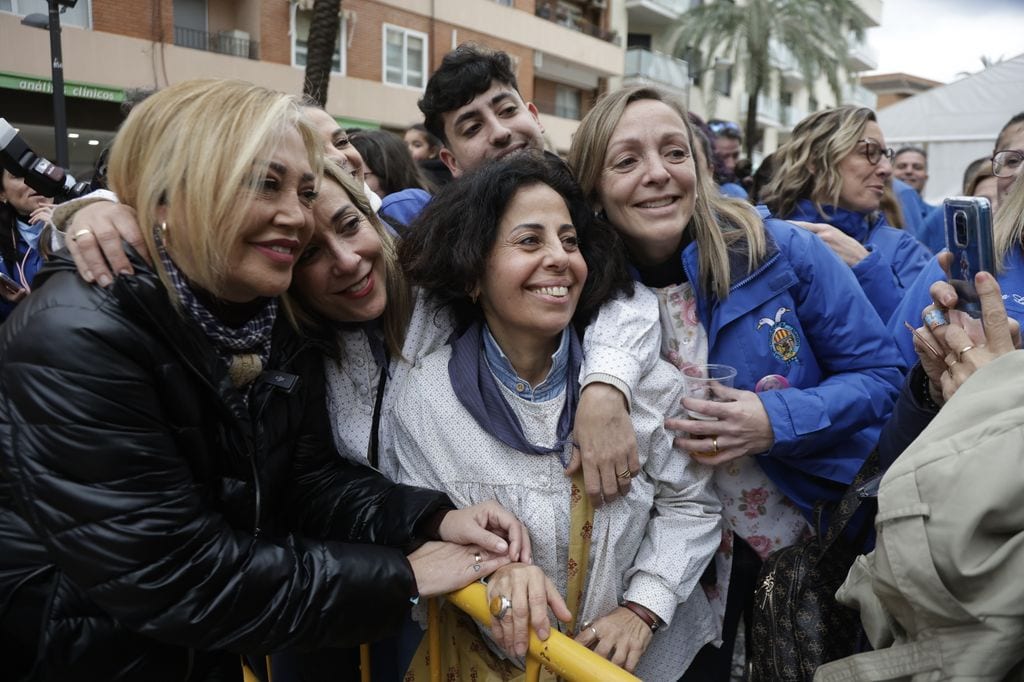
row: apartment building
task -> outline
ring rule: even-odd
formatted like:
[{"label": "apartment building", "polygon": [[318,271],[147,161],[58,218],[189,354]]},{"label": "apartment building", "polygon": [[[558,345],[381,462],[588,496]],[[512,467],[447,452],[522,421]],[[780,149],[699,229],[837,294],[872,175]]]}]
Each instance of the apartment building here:
[{"label": "apartment building", "polygon": [[[421,118],[416,103],[430,74],[447,51],[469,40],[511,53],[517,64],[519,85],[525,98],[536,103],[552,147],[564,152],[580,118],[609,81],[622,77],[624,34],[612,28],[607,0],[342,0],[339,15],[339,40],[326,109],[345,126],[387,128],[399,131]],[[112,137],[122,118],[120,105],[136,89],[153,89],[191,78],[212,76],[241,78],[288,92],[301,93],[312,0],[80,0],[62,15],[63,62],[72,171],[83,175]],[[47,11],[42,0],[0,0],[0,115],[15,125],[38,152],[54,158],[50,50],[47,32],[21,23],[26,14]]]},{"label": "apartment building", "polygon": [[[693,111],[706,119],[717,118],[735,121],[745,126],[748,98],[744,86],[744,74],[734,62],[733,56],[720,52],[705,54],[672,45],[671,38],[683,14],[692,7],[707,3],[732,0],[624,0],[612,14],[612,27],[626,27],[627,40],[622,83],[654,83],[675,92]],[[754,156],[755,163],[785,140],[794,125],[810,113],[838,103],[823,76],[812,82],[806,82],[793,57],[783,44],[774,44],[772,48],[773,61],[779,76],[758,99],[757,118],[761,142]],[[878,68],[877,52],[863,40],[852,42],[840,78]],[[875,108],[876,96],[856,81],[845,89],[842,102]],[[882,15],[882,0],[855,0],[867,27],[880,26]],[[745,0],[734,0],[742,5]]]}]

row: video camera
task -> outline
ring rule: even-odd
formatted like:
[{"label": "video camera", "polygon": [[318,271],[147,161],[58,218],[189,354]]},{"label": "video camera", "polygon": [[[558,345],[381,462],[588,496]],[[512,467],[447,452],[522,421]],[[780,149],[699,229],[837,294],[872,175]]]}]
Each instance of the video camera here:
[{"label": "video camera", "polygon": [[92,190],[88,182],[76,182],[75,178],[59,166],[36,154],[4,118],[0,118],[0,165],[15,176],[22,177],[27,185],[37,192],[48,197],[52,197],[59,202],[79,197]]}]

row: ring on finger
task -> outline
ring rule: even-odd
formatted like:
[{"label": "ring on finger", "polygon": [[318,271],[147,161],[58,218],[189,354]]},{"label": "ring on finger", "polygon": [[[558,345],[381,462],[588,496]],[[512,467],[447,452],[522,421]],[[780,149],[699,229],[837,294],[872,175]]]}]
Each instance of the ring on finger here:
[{"label": "ring on finger", "polygon": [[713,436],[712,439],[713,450],[712,454],[717,455],[719,452],[719,448],[717,440],[717,436]]},{"label": "ring on finger", "polygon": [[629,480],[632,476],[632,475],[628,467],[624,470],[616,474],[617,478],[624,480]]},{"label": "ring on finger", "polygon": [[481,563],[482,559],[481,553],[477,552],[474,555],[474,563],[479,564]]},{"label": "ring on finger", "polygon": [[958,362],[962,360],[963,354],[975,348],[975,345],[967,345],[956,353],[956,358]]},{"label": "ring on finger", "polygon": [[492,616],[501,621],[511,608],[512,604],[511,600],[504,595],[495,595],[491,600],[489,604],[489,610]]},{"label": "ring on finger", "polygon": [[937,308],[933,308],[923,315],[923,321],[929,328],[933,330],[940,326],[947,325],[948,321],[943,311]]},{"label": "ring on finger", "polygon": [[81,237],[87,234],[92,234],[92,231],[88,229],[80,229],[74,233],[71,237],[71,241],[77,241]]}]

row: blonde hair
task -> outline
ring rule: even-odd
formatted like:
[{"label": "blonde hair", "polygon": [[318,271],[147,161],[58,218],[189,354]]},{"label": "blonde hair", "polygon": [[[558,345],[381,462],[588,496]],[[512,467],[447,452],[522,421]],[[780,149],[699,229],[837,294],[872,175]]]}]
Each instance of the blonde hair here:
[{"label": "blonde hair", "polygon": [[271,155],[288,131],[299,130],[313,171],[319,174],[322,163],[322,143],[311,126],[303,118],[296,98],[239,80],[204,79],[181,82],[154,94],[133,108],[117,135],[111,150],[108,177],[110,187],[124,203],[135,209],[149,255],[173,302],[180,302],[158,254],[155,227],[165,221],[167,228],[166,241],[188,268],[186,274],[195,285],[218,297],[228,270],[227,258],[246,220],[255,194],[249,189],[262,185]]},{"label": "blonde hair", "polygon": [[703,290],[723,300],[728,294],[731,281],[729,248],[745,241],[748,270],[753,270],[763,260],[766,249],[766,240],[761,219],[748,203],[722,197],[706,167],[696,161],[701,158],[685,108],[680,102],[661,90],[650,86],[637,86],[608,93],[601,98],[584,118],[573,138],[568,159],[587,200],[596,205],[601,203],[599,192],[600,181],[605,168],[605,155],[611,139],[628,105],[636,101],[651,100],[664,103],[680,116],[695,162],[696,183],[694,212],[686,229],[691,230],[698,247],[699,277]]},{"label": "blonde hair", "polygon": [[790,138],[774,154],[776,166],[772,179],[764,189],[763,199],[775,215],[782,218],[792,214],[799,200],[806,199],[813,201],[818,212],[824,217],[823,205],[837,206],[842,189],[842,178],[838,169],[839,163],[855,150],[869,121],[877,121],[874,112],[866,107],[842,106],[810,114],[795,127]]},{"label": "blonde hair", "polygon": [[[373,228],[381,242],[381,256],[385,269],[385,284],[387,295],[387,302],[381,317],[381,325],[386,345],[392,357],[400,357],[413,307],[413,296],[411,288],[399,263],[395,240],[380,218],[373,210],[363,190],[346,170],[328,158],[323,165],[324,178],[341,186],[353,203]],[[294,286],[282,297],[283,308],[293,326],[301,333],[308,333],[323,337],[333,334],[334,326],[331,322],[345,322],[345,320],[326,320],[309,309],[301,294],[295,291]]]},{"label": "blonde hair", "polygon": [[1008,256],[1013,249],[1024,249],[1024,174],[1020,174],[1015,180],[1004,196],[1000,201],[995,215],[993,228],[995,257],[997,274],[1005,271],[1005,263]]}]

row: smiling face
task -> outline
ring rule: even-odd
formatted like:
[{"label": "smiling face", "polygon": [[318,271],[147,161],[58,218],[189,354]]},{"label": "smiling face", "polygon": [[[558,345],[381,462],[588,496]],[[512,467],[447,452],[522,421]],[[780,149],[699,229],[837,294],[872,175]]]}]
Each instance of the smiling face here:
[{"label": "smiling face", "polygon": [[19,215],[28,216],[40,206],[51,204],[53,200],[38,193],[27,185],[22,178],[16,177],[5,170],[0,172],[0,201],[7,201]]},{"label": "smiling face", "polygon": [[540,347],[548,356],[555,351],[561,333],[571,322],[587,276],[587,266],[578,247],[576,232],[564,199],[548,185],[536,184],[519,189],[507,206],[501,220],[495,242],[488,257],[484,277],[477,287],[481,307],[491,332],[502,348],[523,351]]},{"label": "smiling face", "polygon": [[364,183],[365,164],[357,149],[350,142],[348,136],[332,116],[322,109],[310,106],[303,109],[304,114],[324,141],[324,156],[337,162],[352,175],[360,186]]},{"label": "smiling face", "polygon": [[[869,213],[878,210],[884,192],[886,181],[892,174],[892,164],[883,154],[877,164],[872,164],[864,153],[868,143],[859,141],[847,156],[840,161],[837,167],[842,183],[838,204],[840,208],[863,213]],[[873,121],[868,121],[860,139],[875,142],[884,150],[885,140],[879,125]]]},{"label": "smiling face", "polygon": [[634,258],[644,264],[660,264],[673,257],[680,245],[683,233],[694,212],[696,183],[695,167],[686,126],[678,113],[665,103],[654,100],[638,100],[627,105],[610,139],[604,158],[604,166],[597,186],[598,198],[609,219],[629,246]]},{"label": "smiling face", "polygon": [[517,91],[509,85],[493,81],[490,89],[474,98],[470,103],[443,115],[444,127],[447,143],[440,153],[440,158],[456,177],[477,167],[486,161],[500,158],[508,154],[526,149],[543,151],[543,128],[540,123],[537,108],[531,103],[524,103]]},{"label": "smiling face", "polygon": [[[312,234],[312,210],[316,181],[301,136],[297,130],[291,129],[283,137],[277,149],[271,154],[267,173],[260,186],[253,190],[255,195],[247,213],[246,220],[230,249],[226,263],[226,273],[217,296],[226,301],[237,303],[249,302],[256,298],[277,296],[286,291],[291,281],[293,267],[302,249]],[[167,245],[168,251],[175,263],[189,276],[189,244],[182,244],[176,249],[175,233],[171,229]]]},{"label": "smiling face", "polygon": [[924,155],[915,151],[905,151],[896,157],[893,164],[894,168],[893,175],[897,178],[905,182],[912,187],[919,193],[923,191],[926,182],[928,178],[927,167],[927,161]]},{"label": "smiling face", "polygon": [[367,218],[357,207],[344,189],[329,178],[325,178],[314,208],[315,233],[295,267],[293,291],[317,314],[337,322],[363,322],[377,319],[382,314],[387,303],[386,273],[380,237]]}]

